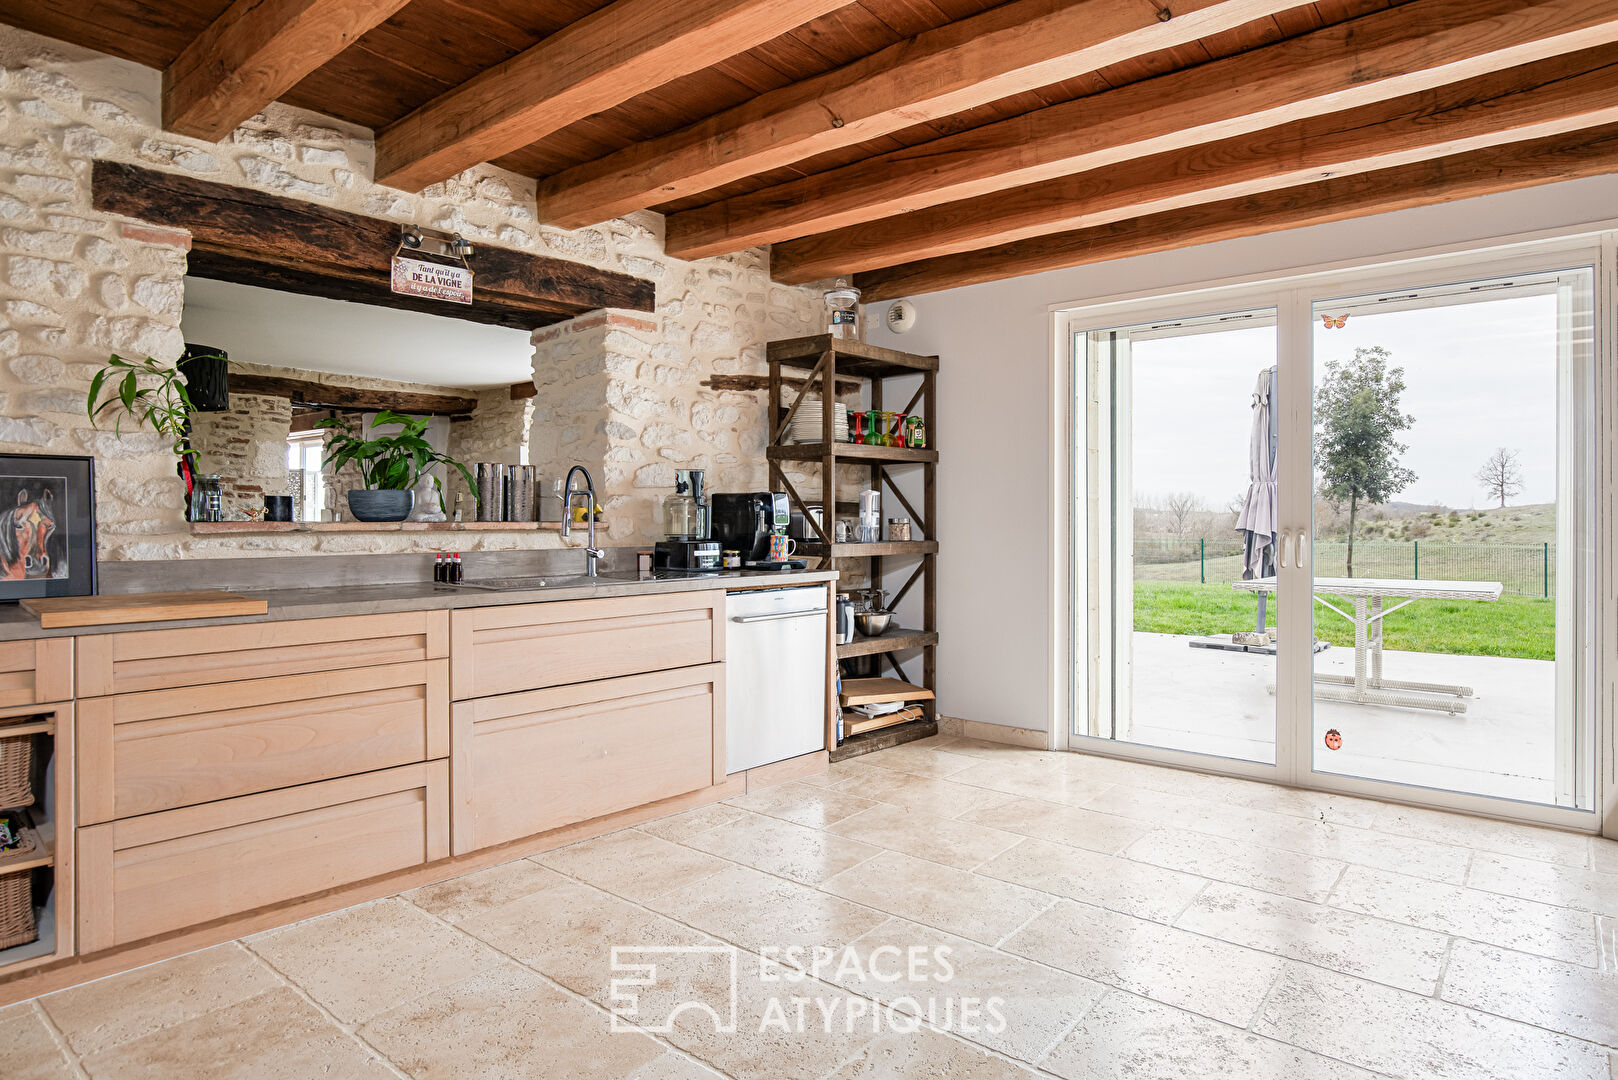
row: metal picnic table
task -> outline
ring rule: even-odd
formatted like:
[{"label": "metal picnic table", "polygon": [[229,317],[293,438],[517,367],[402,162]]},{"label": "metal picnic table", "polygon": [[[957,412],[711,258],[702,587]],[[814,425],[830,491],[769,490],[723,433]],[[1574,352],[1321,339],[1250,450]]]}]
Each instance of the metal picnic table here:
[{"label": "metal picnic table", "polygon": [[[1504,587],[1498,582],[1348,578],[1314,578],[1314,601],[1353,623],[1355,630],[1355,672],[1353,676],[1315,673],[1316,695],[1327,700],[1434,710],[1455,714],[1467,711],[1464,699],[1475,695],[1471,687],[1382,678],[1383,617],[1420,599],[1447,599],[1492,602],[1499,599]],[[1233,582],[1235,589],[1266,595],[1276,592],[1276,577]],[[1353,600],[1353,614],[1322,598],[1322,593]],[[1396,599],[1400,602],[1384,608],[1385,599]]]}]

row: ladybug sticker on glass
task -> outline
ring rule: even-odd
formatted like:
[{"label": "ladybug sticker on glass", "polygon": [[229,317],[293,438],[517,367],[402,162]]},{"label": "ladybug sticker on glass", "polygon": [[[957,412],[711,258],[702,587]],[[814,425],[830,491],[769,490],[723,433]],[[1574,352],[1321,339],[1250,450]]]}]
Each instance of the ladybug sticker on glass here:
[{"label": "ladybug sticker on glass", "polygon": [[1340,733],[1336,728],[1328,729],[1324,737],[1324,742],[1327,748],[1334,751],[1339,750],[1342,745],[1342,737]]}]

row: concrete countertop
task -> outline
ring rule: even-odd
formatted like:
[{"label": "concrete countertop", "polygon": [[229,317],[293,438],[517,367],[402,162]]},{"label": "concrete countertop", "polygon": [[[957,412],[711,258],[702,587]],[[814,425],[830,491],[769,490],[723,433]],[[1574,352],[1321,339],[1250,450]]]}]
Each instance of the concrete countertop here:
[{"label": "concrete countertop", "polygon": [[571,584],[516,591],[498,591],[422,582],[393,584],[231,591],[268,600],[269,609],[266,615],[206,619],[145,622],[52,629],[40,628],[37,618],[16,605],[0,605],[0,641],[189,627],[492,606],[665,593],[813,584],[836,581],[839,575],[833,571],[724,571],[715,575],[631,580],[604,578],[594,585]]}]

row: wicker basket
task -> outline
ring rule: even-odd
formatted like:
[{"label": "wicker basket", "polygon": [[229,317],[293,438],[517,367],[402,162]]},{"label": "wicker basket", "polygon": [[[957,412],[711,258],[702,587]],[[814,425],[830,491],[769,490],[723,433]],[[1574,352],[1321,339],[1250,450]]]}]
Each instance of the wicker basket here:
[{"label": "wicker basket", "polygon": [[[30,943],[37,939],[38,933],[32,901],[32,872],[30,868],[8,873],[0,872],[0,950]],[[28,855],[37,848],[37,840],[31,829],[23,833],[22,845],[4,854],[9,859]]]},{"label": "wicker basket", "polygon": [[4,736],[4,728],[0,728],[0,809],[27,807],[35,802],[31,784],[33,738],[31,734]]}]

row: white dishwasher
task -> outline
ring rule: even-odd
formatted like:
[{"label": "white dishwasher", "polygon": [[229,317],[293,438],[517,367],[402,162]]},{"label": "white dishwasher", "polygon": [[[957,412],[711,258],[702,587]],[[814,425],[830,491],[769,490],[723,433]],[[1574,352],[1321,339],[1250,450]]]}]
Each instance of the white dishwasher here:
[{"label": "white dishwasher", "polygon": [[826,587],[821,585],[733,592],[726,596],[726,750],[728,774],[824,749],[829,635]]}]

